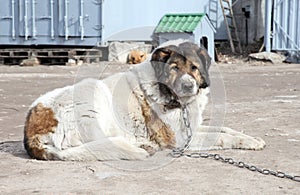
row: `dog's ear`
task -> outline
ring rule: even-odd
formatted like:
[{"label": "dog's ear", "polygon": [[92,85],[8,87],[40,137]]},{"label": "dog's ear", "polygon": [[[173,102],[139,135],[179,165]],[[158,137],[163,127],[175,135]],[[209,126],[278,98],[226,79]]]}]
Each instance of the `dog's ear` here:
[{"label": "dog's ear", "polygon": [[203,78],[204,76],[205,82],[205,86],[210,86],[210,84],[209,73],[208,73],[210,65],[211,65],[211,59],[209,55],[208,54],[207,50],[203,48],[199,48],[197,52],[198,55],[203,65],[203,67],[202,71],[200,70],[202,73]]},{"label": "dog's ear", "polygon": [[207,70],[207,72],[211,64],[211,59],[207,52],[207,51],[204,47],[200,47],[196,44],[188,41],[180,44],[179,46],[183,51],[183,53],[188,52],[192,52],[190,53],[194,55],[196,54],[199,58],[202,63]]},{"label": "dog's ear", "polygon": [[173,45],[170,45],[170,46],[159,48],[154,51],[151,57],[151,62],[152,66],[155,71],[156,76],[158,77],[162,76],[162,75],[164,71],[165,64],[174,52],[176,52],[177,47]]},{"label": "dog's ear", "polygon": [[208,54],[207,50],[202,48],[199,48],[198,52],[197,53],[204,66],[205,66],[207,70],[207,72],[211,64],[211,59],[209,55]]},{"label": "dog's ear", "polygon": [[161,62],[166,63],[169,58],[170,57],[172,53],[176,51],[177,47],[173,45],[171,45],[169,46],[156,49],[152,55],[151,60],[152,61],[157,62]]}]

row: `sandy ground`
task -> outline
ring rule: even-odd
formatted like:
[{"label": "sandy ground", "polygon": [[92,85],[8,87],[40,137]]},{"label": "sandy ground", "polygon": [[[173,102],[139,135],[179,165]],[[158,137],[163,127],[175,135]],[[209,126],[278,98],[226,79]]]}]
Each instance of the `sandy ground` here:
[{"label": "sandy ground", "polygon": [[[289,180],[261,174],[210,159],[193,159],[185,157],[173,159],[164,153],[158,154],[151,160],[137,162],[133,161],[119,162],[75,162],[39,161],[30,159],[23,148],[22,142],[24,121],[29,105],[40,95],[52,89],[74,83],[86,77],[103,77],[127,68],[123,65],[102,63],[97,65],[85,65],[78,67],[52,66],[27,67],[11,66],[0,66],[0,194],[143,194],[300,194],[300,183]],[[222,94],[222,87],[226,91],[225,99],[226,112],[225,121],[222,117],[217,120],[227,126],[253,136],[261,137],[267,142],[267,147],[261,151],[228,150],[222,151],[211,151],[229,157],[263,168],[282,171],[294,175],[300,175],[300,72],[300,64],[270,64],[258,65],[247,63],[213,65],[211,69],[212,80],[216,82],[211,86]],[[213,115],[206,112],[204,121],[209,124]],[[211,103],[208,107],[209,111],[215,106]],[[221,75],[223,80],[218,79]],[[224,81],[224,88],[221,81]]]}]

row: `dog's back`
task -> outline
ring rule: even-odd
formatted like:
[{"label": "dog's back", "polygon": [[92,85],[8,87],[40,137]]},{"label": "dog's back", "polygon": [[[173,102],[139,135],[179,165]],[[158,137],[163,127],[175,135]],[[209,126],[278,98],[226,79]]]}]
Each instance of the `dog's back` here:
[{"label": "dog's back", "polygon": [[52,91],[38,98],[32,105],[26,119],[24,133],[24,146],[30,156],[37,159],[48,160],[60,159],[61,160],[104,160],[127,159],[142,159],[149,155],[144,149],[134,147],[131,143],[124,139],[122,129],[118,126],[118,122],[113,112],[112,97],[111,91],[108,87],[110,81],[106,84],[102,81],[91,79],[86,79],[74,85]]}]

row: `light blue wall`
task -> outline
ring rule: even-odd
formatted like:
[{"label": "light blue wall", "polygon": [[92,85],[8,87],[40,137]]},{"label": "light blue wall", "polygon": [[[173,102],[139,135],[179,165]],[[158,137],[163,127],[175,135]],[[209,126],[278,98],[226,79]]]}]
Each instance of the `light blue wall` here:
[{"label": "light blue wall", "polygon": [[154,29],[164,14],[168,13],[207,13],[217,30],[215,37],[219,38],[220,36],[227,40],[225,27],[219,28],[223,22],[223,17],[218,5],[218,0],[42,0],[0,0],[2,4],[0,7],[0,44],[17,45],[94,45],[99,42],[103,43],[114,40],[127,41],[151,40],[151,36]]},{"label": "light blue wall", "polygon": [[[103,10],[102,17],[103,15],[102,25],[103,23],[102,38],[103,42],[109,41],[128,40],[150,40],[152,33],[162,16],[168,13],[207,13],[211,18],[212,22],[217,21],[216,25],[221,25],[223,19],[222,12],[218,8],[218,0],[143,0],[145,1],[137,0],[105,0],[103,4]],[[222,28],[217,31],[216,36],[222,39],[227,39],[226,28]]]}]

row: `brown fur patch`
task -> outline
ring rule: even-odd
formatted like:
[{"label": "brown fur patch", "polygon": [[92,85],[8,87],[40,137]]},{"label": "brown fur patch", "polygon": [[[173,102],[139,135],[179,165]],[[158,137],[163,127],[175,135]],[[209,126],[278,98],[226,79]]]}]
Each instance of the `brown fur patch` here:
[{"label": "brown fur patch", "polygon": [[147,54],[145,52],[137,50],[133,50],[133,52],[132,50],[128,56],[128,63],[131,64],[138,64],[146,60],[147,56]]},{"label": "brown fur patch", "polygon": [[203,84],[203,78],[199,70],[200,69],[200,65],[194,62],[195,63],[189,62],[189,65],[190,69],[188,73],[193,76],[198,84],[199,86],[202,82]]},{"label": "brown fur patch", "polygon": [[24,133],[24,144],[27,151],[30,156],[37,159],[41,159],[45,160],[47,159],[47,155],[46,155],[43,147],[43,143],[41,143],[41,136],[46,134],[53,133],[54,133],[54,128],[57,127],[58,122],[52,109],[50,108],[45,107],[40,103],[39,103],[29,111],[25,124]]},{"label": "brown fur patch", "polygon": [[174,148],[176,143],[175,138],[175,133],[171,130],[169,126],[164,123],[151,108],[146,99],[144,99],[141,103],[142,111],[145,121],[148,132],[151,141],[155,141],[160,147],[165,148]]}]

